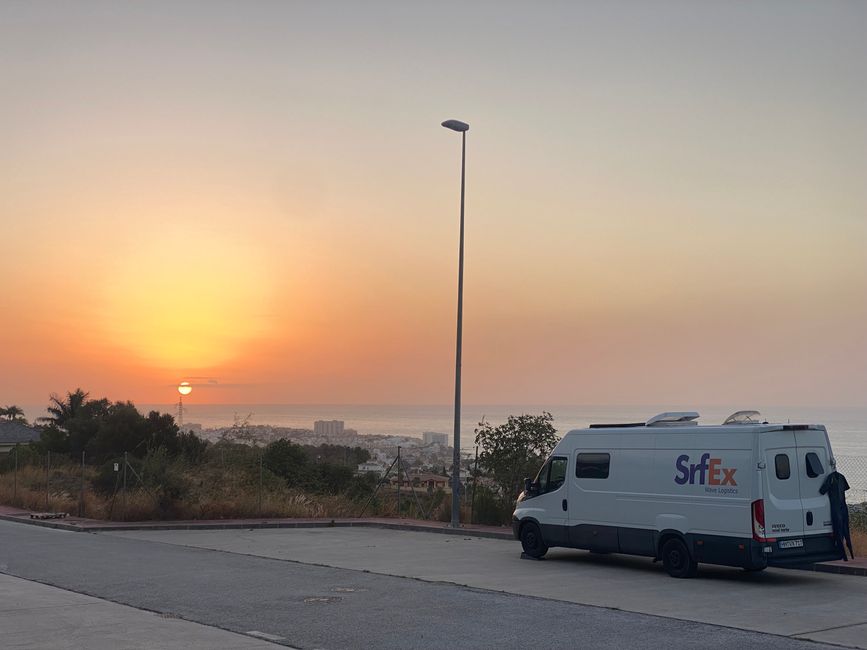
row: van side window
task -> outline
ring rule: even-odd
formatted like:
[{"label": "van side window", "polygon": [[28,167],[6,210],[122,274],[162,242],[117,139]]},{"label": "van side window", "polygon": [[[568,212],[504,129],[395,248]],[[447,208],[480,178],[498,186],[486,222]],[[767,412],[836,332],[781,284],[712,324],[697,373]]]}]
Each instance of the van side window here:
[{"label": "van side window", "polygon": [[610,453],[579,453],[577,456],[576,469],[576,478],[605,479],[609,477],[610,457]]},{"label": "van side window", "polygon": [[822,475],[824,472],[821,462],[817,454],[813,452],[806,453],[806,469],[808,477],[815,478]]},{"label": "van side window", "polygon": [[790,462],[787,454],[777,454],[775,457],[775,470],[777,479],[784,480],[788,479],[790,476]]}]

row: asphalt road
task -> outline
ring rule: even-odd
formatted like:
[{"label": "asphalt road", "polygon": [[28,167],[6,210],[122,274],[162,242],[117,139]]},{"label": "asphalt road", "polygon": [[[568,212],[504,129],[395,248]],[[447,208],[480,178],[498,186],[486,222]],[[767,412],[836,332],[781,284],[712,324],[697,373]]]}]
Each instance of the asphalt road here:
[{"label": "asphalt road", "polygon": [[520,560],[518,541],[375,528],[325,527],[304,529],[160,530],[101,533],[107,535],[346,569],[364,570],[380,574],[599,607],[867,649],[867,578],[797,570],[771,569],[757,573],[729,567],[700,564],[698,577],[691,580],[671,579],[660,564],[646,558],[614,554],[599,555],[573,549],[551,549],[542,562]]},{"label": "asphalt road", "polygon": [[558,601],[343,569],[123,537],[68,532],[0,521],[0,572],[239,633],[256,631],[279,643],[300,648],[426,648],[446,646],[454,648],[571,647],[617,648],[679,647],[698,644],[705,648],[755,647],[816,649],[833,647],[791,638]]},{"label": "asphalt road", "polygon": [[187,650],[279,650],[279,646],[250,635],[246,636],[170,616],[162,615],[18,578],[0,574],[0,646],[5,650],[24,650],[36,648],[40,650],[173,650],[180,648]]}]

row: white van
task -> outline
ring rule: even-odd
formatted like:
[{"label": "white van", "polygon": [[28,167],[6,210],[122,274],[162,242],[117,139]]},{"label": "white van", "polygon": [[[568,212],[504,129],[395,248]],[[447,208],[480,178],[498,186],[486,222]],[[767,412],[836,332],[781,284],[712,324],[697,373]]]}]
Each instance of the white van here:
[{"label": "white van", "polygon": [[698,413],[664,413],[638,424],[599,424],[565,434],[532,482],[528,478],[513,515],[513,531],[528,556],[541,558],[550,547],[570,547],[605,553],[623,553],[659,558],[673,577],[692,577],[699,562],[740,567],[750,570],[839,559],[841,555],[834,548],[829,498],[818,493],[824,479],[836,467],[824,425],[767,424],[756,411],[740,411],[718,426],[698,426]]}]

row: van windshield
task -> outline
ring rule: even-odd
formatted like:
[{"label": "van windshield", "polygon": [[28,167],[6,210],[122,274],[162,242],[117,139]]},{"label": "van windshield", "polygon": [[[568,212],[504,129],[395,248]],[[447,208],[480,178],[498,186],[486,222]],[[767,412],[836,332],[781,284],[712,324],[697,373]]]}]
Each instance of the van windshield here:
[{"label": "van windshield", "polygon": [[538,485],[538,490],[540,494],[546,492],[547,490],[549,468],[551,461],[550,459],[546,461],[540,469],[536,477],[534,482]]}]

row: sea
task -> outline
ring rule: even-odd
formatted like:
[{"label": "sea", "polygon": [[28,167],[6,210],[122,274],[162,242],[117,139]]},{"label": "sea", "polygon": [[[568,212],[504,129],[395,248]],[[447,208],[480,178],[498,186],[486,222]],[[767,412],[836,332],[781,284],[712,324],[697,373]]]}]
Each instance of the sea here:
[{"label": "sea", "polygon": [[[355,429],[361,434],[376,434],[421,437],[424,432],[440,432],[452,435],[454,427],[454,410],[452,405],[232,404],[198,404],[184,403],[184,421],[212,428],[230,426],[237,420],[247,420],[250,424],[312,429],[315,420],[343,420],[347,428]],[[673,405],[649,406],[547,405],[486,405],[466,404],[461,407],[461,449],[469,453],[474,450],[474,431],[482,420],[497,425],[505,422],[509,415],[552,413],[554,426],[560,434],[595,423],[610,423],[643,422],[658,413],[666,411],[698,411],[701,415],[700,424],[719,424],[739,408],[723,406],[688,407]],[[819,423],[826,425],[835,455],[867,458],[867,407],[820,407],[793,406],[759,408],[765,421],[782,423]],[[177,414],[177,404],[140,404],[139,409],[144,412],[152,410]]]}]

